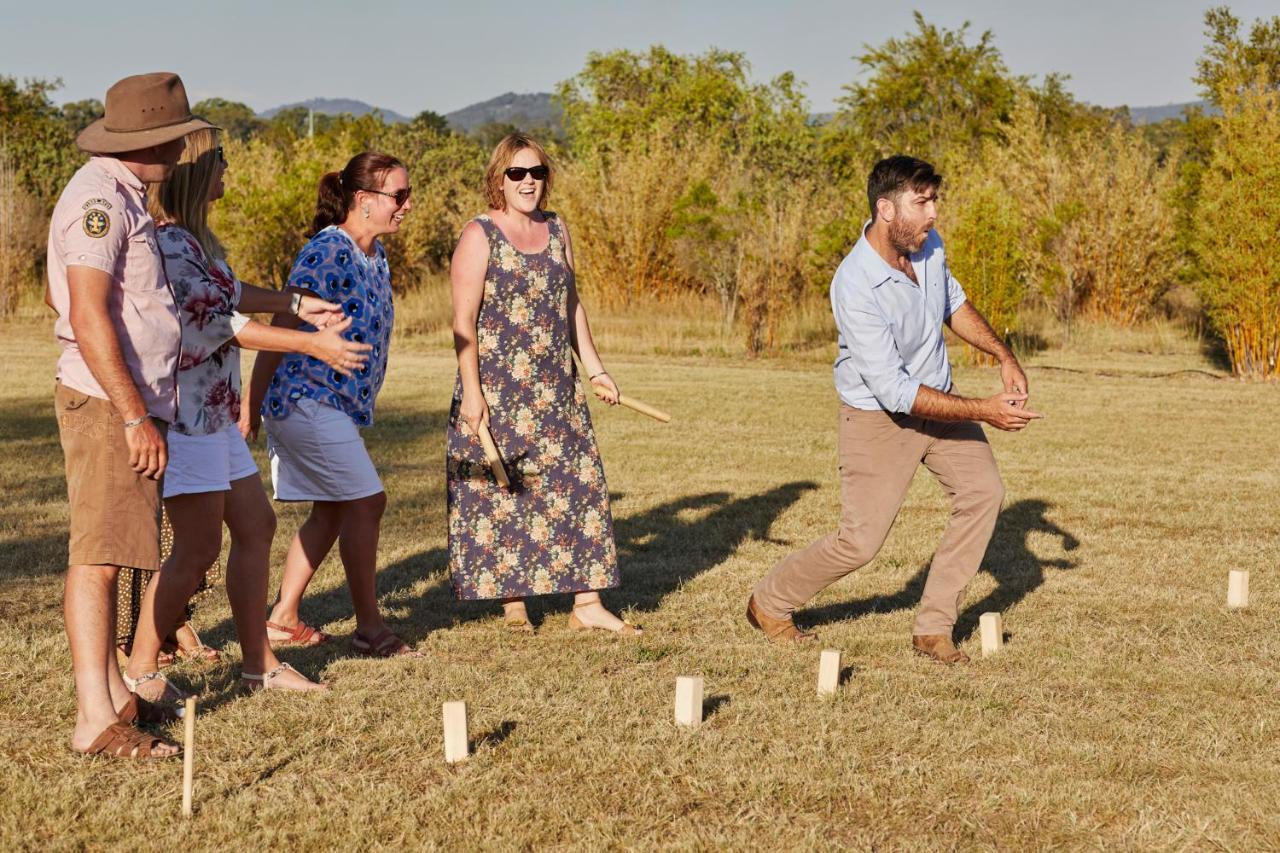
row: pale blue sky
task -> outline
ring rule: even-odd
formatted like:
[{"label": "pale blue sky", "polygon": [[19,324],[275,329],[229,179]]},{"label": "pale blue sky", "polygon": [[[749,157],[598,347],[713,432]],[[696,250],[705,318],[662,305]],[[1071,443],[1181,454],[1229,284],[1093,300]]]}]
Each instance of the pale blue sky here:
[{"label": "pale blue sky", "polygon": [[[207,0],[196,3],[140,3],[129,0],[0,0],[0,75],[64,79],[59,102],[101,96],[112,80],[140,71],[173,70],[182,74],[193,100],[215,95],[245,102],[259,110],[312,97],[352,97],[411,115],[425,108],[444,113],[508,91],[545,91],[580,70],[588,52],[662,44],[680,53],[700,52],[711,46],[745,52],[758,80],[790,70],[803,82],[814,111],[827,111],[859,70],[851,57],[866,43],[876,44],[911,29],[911,10],[920,9],[931,22],[953,28],[968,19],[976,33],[989,28],[1012,71],[1037,77],[1054,70],[1071,74],[1070,89],[1080,98],[1095,104],[1144,106],[1191,100],[1198,96],[1190,79],[1203,46],[1202,15],[1210,3],[1181,0],[1020,0],[923,1],[903,4],[857,0],[646,2],[547,0],[541,3],[451,2],[380,0],[376,2]],[[1275,0],[1236,1],[1230,7],[1246,22],[1280,12]]]}]

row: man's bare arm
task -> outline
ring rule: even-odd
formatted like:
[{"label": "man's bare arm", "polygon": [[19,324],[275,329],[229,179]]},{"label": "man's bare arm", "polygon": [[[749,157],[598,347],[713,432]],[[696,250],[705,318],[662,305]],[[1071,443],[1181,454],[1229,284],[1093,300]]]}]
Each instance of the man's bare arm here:
[{"label": "man's bare arm", "polygon": [[150,419],[141,395],[125,362],[115,330],[108,313],[112,279],[109,273],[92,268],[72,265],[67,270],[70,301],[69,319],[80,352],[95,379],[125,423],[143,418],[139,424],[125,428],[126,441],[130,451],[130,464],[133,469],[149,477],[158,478],[167,466],[167,450],[164,436]]},{"label": "man's bare arm", "polygon": [[979,311],[966,301],[952,315],[946,322],[953,332],[964,341],[983,352],[995,357],[999,363],[1002,381],[1005,392],[1029,394],[1029,384],[1025,374],[1013,353],[999,337]]},{"label": "man's bare arm", "polygon": [[70,297],[69,319],[80,351],[93,376],[124,420],[129,421],[147,414],[145,405],[124,359],[115,330],[108,313],[112,279],[109,273],[93,268],[81,266],[68,266],[67,273]]}]

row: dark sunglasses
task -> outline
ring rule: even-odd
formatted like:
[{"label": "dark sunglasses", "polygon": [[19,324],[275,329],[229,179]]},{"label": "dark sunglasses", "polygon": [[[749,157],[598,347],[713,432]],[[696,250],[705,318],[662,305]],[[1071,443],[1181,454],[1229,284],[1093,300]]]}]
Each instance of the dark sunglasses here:
[{"label": "dark sunglasses", "polygon": [[223,146],[218,146],[216,149],[216,153],[219,161],[224,165],[228,163],[227,159],[225,155]]},{"label": "dark sunglasses", "polygon": [[375,190],[363,190],[367,192],[382,195],[393,199],[396,205],[397,209],[403,206],[410,198],[412,191],[411,187],[407,187],[391,193]]},{"label": "dark sunglasses", "polygon": [[514,182],[520,182],[524,180],[527,174],[537,181],[545,181],[549,175],[549,168],[544,165],[539,165],[531,168],[521,167],[510,167],[504,170],[504,175]]}]

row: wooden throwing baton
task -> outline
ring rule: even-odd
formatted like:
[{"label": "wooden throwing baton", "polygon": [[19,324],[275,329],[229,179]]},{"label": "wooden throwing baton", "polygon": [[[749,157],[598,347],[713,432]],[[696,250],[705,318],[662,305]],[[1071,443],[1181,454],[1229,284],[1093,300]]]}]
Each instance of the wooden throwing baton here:
[{"label": "wooden throwing baton", "polygon": [[510,488],[510,483],[503,462],[487,424],[481,423],[479,431],[479,436],[487,461],[499,484],[505,488]]},{"label": "wooden throwing baton", "polygon": [[[626,407],[664,423],[668,423],[672,420],[670,415],[641,401],[619,394],[619,405]],[[593,384],[592,390],[599,398],[604,399],[603,394]]]},{"label": "wooden throwing baton", "polygon": [[196,718],[196,701],[194,697],[188,697],[185,701],[183,717],[184,724],[183,773],[182,814],[184,818],[192,817],[195,724]]}]

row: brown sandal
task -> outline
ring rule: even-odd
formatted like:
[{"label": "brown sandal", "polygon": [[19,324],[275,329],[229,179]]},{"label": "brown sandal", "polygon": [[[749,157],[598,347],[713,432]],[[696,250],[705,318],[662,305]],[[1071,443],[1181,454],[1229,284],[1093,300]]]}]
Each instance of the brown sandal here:
[{"label": "brown sandal", "polygon": [[415,650],[388,628],[384,628],[375,638],[367,639],[357,631],[353,635],[352,646],[355,651],[363,655],[373,657],[388,658],[404,656],[415,657],[422,657],[421,652]]},{"label": "brown sandal", "polygon": [[266,624],[267,629],[289,635],[283,639],[269,639],[270,647],[275,648],[293,646],[299,646],[308,647],[322,644],[330,640],[331,636],[301,621],[294,627],[290,628],[268,620]]},{"label": "brown sandal", "polygon": [[107,727],[81,754],[88,755],[105,755],[134,760],[173,758],[181,756],[181,749],[172,755],[164,756],[153,756],[153,750],[159,745],[173,745],[161,738],[150,735],[137,729],[125,722],[117,722]]},{"label": "brown sandal", "polygon": [[[178,659],[209,663],[215,663],[220,661],[221,655],[220,651],[204,644],[190,621],[188,621],[178,628],[168,640],[174,644],[176,649],[174,653]],[[178,635],[183,628],[187,629],[195,640],[194,645],[184,645]]]}]

